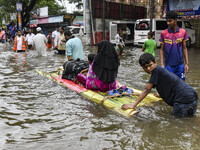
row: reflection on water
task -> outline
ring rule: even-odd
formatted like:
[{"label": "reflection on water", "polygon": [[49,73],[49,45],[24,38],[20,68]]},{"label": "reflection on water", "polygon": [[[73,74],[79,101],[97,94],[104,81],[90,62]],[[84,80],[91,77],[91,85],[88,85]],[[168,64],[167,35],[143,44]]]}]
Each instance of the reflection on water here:
[{"label": "reflection on water", "polygon": [[[37,68],[46,71],[52,71],[61,66],[66,59],[65,56],[54,55],[53,51],[49,52],[48,57],[39,57],[34,50],[27,53],[15,53],[11,52],[9,46],[6,50],[5,45],[0,45],[0,84],[1,88],[0,95],[0,149],[24,150],[29,149],[86,149],[155,149],[198,149],[200,145],[199,143],[200,133],[200,111],[198,110],[195,118],[176,118],[170,115],[171,107],[160,101],[156,106],[140,108],[140,112],[130,120],[123,117],[81,97],[74,92],[66,88],[62,87],[51,81],[38,75],[33,71]],[[143,72],[138,63],[138,59],[142,52],[140,48],[132,47],[127,47],[121,59],[121,64],[118,76],[118,80],[122,83],[142,90],[149,79],[149,75]],[[200,96],[200,90],[199,86],[200,82],[199,77],[200,71],[199,67],[200,61],[200,49],[189,48],[190,72],[187,76],[186,82],[193,86]],[[91,48],[87,46],[85,51],[86,55],[90,53]],[[156,57],[159,63],[158,51],[156,51]]]}]

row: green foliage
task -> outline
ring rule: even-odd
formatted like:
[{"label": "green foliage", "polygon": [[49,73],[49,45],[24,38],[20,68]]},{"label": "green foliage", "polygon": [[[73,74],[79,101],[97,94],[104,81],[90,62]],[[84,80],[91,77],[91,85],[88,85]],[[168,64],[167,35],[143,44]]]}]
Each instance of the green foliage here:
[{"label": "green foliage", "polygon": [[78,9],[82,8],[83,6],[82,0],[68,0],[68,2],[72,4],[72,3],[75,4]]},{"label": "green foliage", "polygon": [[22,21],[22,26],[24,27],[29,21],[31,15],[31,11],[34,9],[35,9],[48,6],[48,9],[49,15],[57,15],[65,13],[63,10],[65,8],[61,6],[55,1],[57,0],[0,0],[0,20],[2,20],[3,16],[6,14],[12,13],[16,12],[16,2],[21,2],[23,6]]},{"label": "green foliage", "polygon": [[40,8],[48,6],[48,14],[51,15],[57,15],[65,13],[63,10],[64,10],[64,7],[59,5],[55,0],[39,0],[34,7],[34,9],[39,8]]}]

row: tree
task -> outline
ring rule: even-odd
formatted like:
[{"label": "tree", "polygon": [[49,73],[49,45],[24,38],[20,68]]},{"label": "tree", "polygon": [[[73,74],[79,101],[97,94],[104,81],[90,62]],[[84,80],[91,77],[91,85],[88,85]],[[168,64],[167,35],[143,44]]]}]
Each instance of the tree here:
[{"label": "tree", "polygon": [[49,15],[52,15],[64,13],[62,10],[65,8],[61,6],[55,1],[57,0],[0,0],[0,5],[1,13],[0,15],[3,15],[16,12],[16,2],[21,2],[22,4],[23,9],[21,14],[22,18],[22,27],[25,27],[28,22],[29,22],[31,14],[31,11],[34,9],[48,6],[49,8]]},{"label": "tree", "polygon": [[75,6],[79,9],[81,9],[83,6],[82,0],[68,0],[69,3],[74,4],[75,4]]}]

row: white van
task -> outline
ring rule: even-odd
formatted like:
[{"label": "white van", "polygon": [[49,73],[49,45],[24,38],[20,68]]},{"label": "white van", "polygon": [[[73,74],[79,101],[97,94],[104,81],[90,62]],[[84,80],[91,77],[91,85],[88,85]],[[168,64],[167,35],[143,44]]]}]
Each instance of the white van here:
[{"label": "white van", "polygon": [[67,26],[67,28],[66,29],[71,31],[72,34],[76,37],[80,38],[81,39],[83,44],[85,44],[86,40],[86,37],[84,33],[84,27],[82,26]]},{"label": "white van", "polygon": [[[147,35],[150,30],[149,28],[150,26],[150,19],[138,19],[140,20],[136,20],[134,34],[135,32],[134,45],[138,45],[142,46],[147,39]],[[153,19],[152,22],[152,31],[154,35],[154,39],[156,42],[158,47],[159,46],[160,46],[159,40],[161,32],[166,29],[168,28],[167,22],[166,19]],[[188,47],[191,44],[195,43],[195,30],[194,30],[192,25],[188,21],[178,20],[177,22],[178,26],[186,30],[188,35],[189,39],[187,43]]]},{"label": "white van", "polygon": [[134,31],[135,21],[110,21],[109,24],[109,40],[112,44],[116,44],[115,37],[120,27],[123,31],[123,36],[125,37],[123,37],[125,40],[125,44],[133,44],[134,40]]}]

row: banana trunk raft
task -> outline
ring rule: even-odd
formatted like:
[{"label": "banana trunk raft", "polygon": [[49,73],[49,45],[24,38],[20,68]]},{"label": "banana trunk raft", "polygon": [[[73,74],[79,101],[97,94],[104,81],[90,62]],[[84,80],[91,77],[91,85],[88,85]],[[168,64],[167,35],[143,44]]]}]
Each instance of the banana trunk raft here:
[{"label": "banana trunk raft", "polygon": [[[139,111],[137,111],[133,109],[122,110],[121,107],[124,104],[130,103],[134,103],[136,100],[138,96],[130,95],[125,95],[114,97],[110,97],[106,92],[102,92],[90,90],[83,87],[78,84],[76,84],[72,81],[60,78],[63,77],[56,72],[58,71],[52,72],[45,72],[38,70],[35,71],[40,75],[50,79],[61,85],[70,89],[76,92],[82,96],[98,104],[102,105],[106,108],[116,112],[128,118],[132,116],[138,112]],[[152,105],[155,102],[162,100],[163,99],[155,97],[152,93],[151,93],[147,95],[147,97],[140,103],[139,103],[137,107],[148,106]],[[142,91],[129,87],[130,88],[134,90],[134,93],[141,93]],[[102,103],[103,99],[105,101]]]}]

